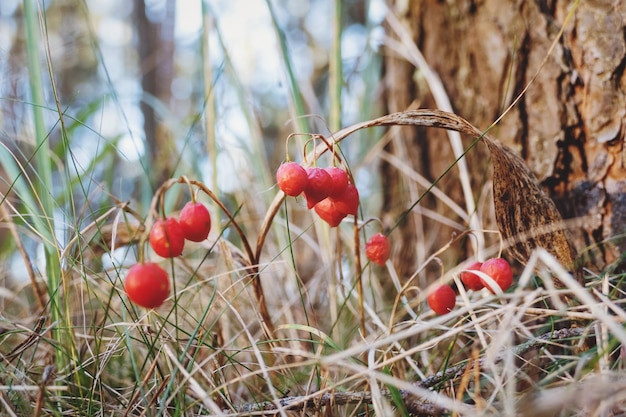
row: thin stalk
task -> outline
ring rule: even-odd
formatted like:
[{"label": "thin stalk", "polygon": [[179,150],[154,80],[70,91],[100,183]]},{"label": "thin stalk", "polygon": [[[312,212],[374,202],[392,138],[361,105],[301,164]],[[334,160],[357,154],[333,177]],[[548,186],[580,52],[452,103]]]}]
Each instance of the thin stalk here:
[{"label": "thin stalk", "polygon": [[339,130],[342,126],[342,98],[343,78],[342,55],[341,40],[343,25],[343,0],[335,0],[335,12],[333,30],[333,41],[331,47],[331,51],[329,63],[329,81],[330,109],[329,126],[332,131]]},{"label": "thin stalk", "polygon": [[[27,55],[29,71],[29,78],[35,135],[36,150],[35,159],[38,181],[34,182],[36,192],[39,198],[43,217],[51,239],[44,242],[45,261],[49,295],[51,320],[56,324],[52,329],[52,337],[61,347],[67,344],[65,322],[60,304],[61,272],[59,250],[55,236],[54,212],[55,202],[52,192],[52,168],[49,153],[48,133],[45,126],[43,114],[44,98],[40,63],[37,13],[32,0],[23,0],[26,33]],[[59,369],[64,369],[67,362],[66,357],[62,349],[55,349],[56,364]]]},{"label": "thin stalk", "polygon": [[[218,151],[215,132],[216,112],[213,82],[213,72],[210,60],[211,52],[209,48],[209,38],[211,30],[214,25],[213,16],[209,13],[207,4],[204,0],[202,3],[204,40],[202,44],[204,95],[207,101],[205,109],[205,123],[206,145],[212,168],[213,166],[211,179],[212,189],[218,190],[217,161]],[[218,210],[216,222],[219,223],[221,215]]]},{"label": "thin stalk", "polygon": [[[65,216],[76,221],[75,229],[80,230],[80,222],[76,207],[72,181],[72,168],[76,176],[77,184],[81,188],[84,199],[88,200],[88,192],[83,183],[83,175],[77,164],[71,149],[68,134],[65,123],[65,119],[55,80],[49,41],[44,15],[40,13],[40,26],[45,47],[47,68],[52,92],[56,106],[56,111],[59,117],[58,122],[61,132],[63,155],[68,155],[65,170],[67,178],[67,186],[63,187],[64,193],[63,205],[69,213]],[[64,347],[72,363],[80,363],[75,336],[71,324],[72,308],[66,297],[63,316],[66,324],[60,331],[64,334],[60,335],[65,343]],[[61,274],[59,278],[64,294],[68,293],[67,283],[70,279],[68,275],[73,267],[67,265],[63,268],[59,265]],[[66,259],[68,263],[79,263],[84,267],[81,251],[76,258],[71,260],[63,257],[63,252],[59,252],[58,260]],[[76,383],[83,397],[86,393],[82,391],[85,388],[78,377]],[[77,376],[85,376],[80,371]]]}]

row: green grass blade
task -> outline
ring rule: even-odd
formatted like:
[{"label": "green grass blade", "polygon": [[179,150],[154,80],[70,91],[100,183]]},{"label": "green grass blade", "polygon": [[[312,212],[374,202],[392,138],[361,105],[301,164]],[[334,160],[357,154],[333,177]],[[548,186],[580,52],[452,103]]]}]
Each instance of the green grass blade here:
[{"label": "green grass blade", "polygon": [[[54,216],[55,204],[52,186],[52,170],[50,152],[48,141],[48,132],[45,126],[43,112],[44,98],[40,57],[39,27],[37,23],[39,14],[35,8],[32,0],[24,0],[23,4],[24,10],[29,78],[34,126],[36,149],[35,160],[37,172],[37,181],[34,189],[41,203],[41,213],[30,213],[35,216],[41,216],[45,221],[52,240],[44,242],[44,246],[46,270],[50,300],[50,312],[52,321],[56,323],[52,333],[55,341],[61,346],[65,346],[67,342],[67,330],[60,303],[61,273],[59,248],[56,242],[56,237]],[[67,355],[60,349],[55,349],[56,364],[58,368],[63,369],[67,363]]]},{"label": "green grass blade", "polygon": [[330,56],[329,65],[329,83],[330,109],[329,126],[332,132],[338,130],[342,127],[342,100],[343,78],[342,51],[341,44],[342,40],[343,18],[343,2],[340,0],[335,0],[335,11],[333,33],[333,39]]}]

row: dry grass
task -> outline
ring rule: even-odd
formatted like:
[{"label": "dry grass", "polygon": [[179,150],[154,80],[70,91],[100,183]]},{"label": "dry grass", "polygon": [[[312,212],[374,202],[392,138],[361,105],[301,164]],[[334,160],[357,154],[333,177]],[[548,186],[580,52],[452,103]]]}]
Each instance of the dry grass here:
[{"label": "dry grass", "polygon": [[[60,343],[49,336],[56,325],[45,315],[31,314],[29,304],[38,298],[29,284],[4,289],[1,402],[8,415],[22,415],[34,406],[38,415],[73,412],[85,415],[240,415],[304,413],[310,415],[501,415],[617,415],[624,405],[618,389],[623,360],[621,347],[626,339],[622,324],[626,317],[620,305],[620,276],[589,277],[584,288],[546,251],[537,250],[519,276],[513,289],[503,294],[465,292],[457,277],[464,263],[450,269],[441,265],[441,276],[435,282],[454,282],[460,292],[455,311],[437,318],[423,302],[429,289],[410,278],[398,277],[391,261],[383,269],[366,263],[362,271],[363,293],[356,291],[355,265],[365,258],[355,248],[354,226],[350,220],[337,229],[328,229],[302,207],[302,201],[277,195],[262,220],[245,209],[226,215],[205,243],[188,245],[184,257],[161,262],[173,277],[175,291],[162,307],[148,311],[132,306],[123,294],[122,280],[135,246],[141,243],[147,227],[125,215],[131,209],[124,204],[85,227],[63,253],[64,283],[60,299],[66,308],[72,339]],[[432,254],[414,277],[451,247],[460,236]],[[62,370],[56,367],[52,358],[61,352],[70,364]],[[235,232],[235,223],[242,234],[236,245],[223,235]],[[173,179],[160,190],[165,193],[186,181]],[[111,263],[109,256],[113,251],[129,261]],[[301,266],[315,262],[316,268],[301,274]],[[253,242],[257,239],[258,247],[240,247],[243,241]],[[490,256],[500,251],[499,247],[485,249]],[[564,298],[575,300],[572,306],[563,305]],[[565,401],[551,401],[551,392]],[[554,279],[566,286],[557,290]],[[254,286],[262,283],[261,297]],[[144,222],[148,226],[157,210]],[[313,225],[321,235],[313,237]]]},{"label": "dry grass", "polygon": [[[74,306],[73,330],[78,354],[70,369],[56,369],[46,364],[54,346],[47,337],[50,327],[40,327],[45,321],[21,316],[19,322],[3,324],[3,402],[8,415],[21,415],[33,404],[39,404],[42,414],[54,413],[54,408],[103,415],[152,415],[158,411],[166,415],[197,415],[212,414],[243,415],[267,413],[289,414],[288,410],[305,410],[307,415],[347,415],[364,413],[368,409],[381,416],[399,413],[393,395],[401,397],[408,412],[423,415],[558,415],[564,403],[572,406],[566,415],[615,415],[624,405],[618,390],[623,359],[620,347],[626,340],[623,311],[598,287],[581,288],[546,252],[536,252],[534,259],[548,288],[553,272],[568,288],[560,291],[534,288],[530,267],[522,273],[514,290],[500,296],[461,292],[456,310],[438,318],[421,305],[422,297],[409,294],[417,316],[413,319],[401,309],[391,310],[396,300],[380,269],[365,274],[366,287],[380,291],[366,291],[366,336],[358,331],[358,299],[349,279],[335,284],[339,320],[330,321],[327,288],[317,280],[333,278],[326,273],[299,288],[289,284],[294,275],[287,263],[276,261],[263,266],[262,279],[275,328],[272,339],[267,337],[244,266],[238,265],[228,244],[221,242],[212,249],[210,259],[174,261],[177,292],[160,309],[147,311],[134,309],[120,293],[120,281],[107,278],[117,273],[108,269],[86,281],[77,276],[67,297]],[[562,310],[538,306],[559,303],[559,295],[565,291],[582,302],[576,309]],[[14,293],[8,300],[6,314],[20,315],[16,303],[24,294]],[[190,252],[205,255],[208,245],[199,245]],[[577,323],[578,327],[553,330],[562,323]],[[549,400],[553,392],[563,401]],[[605,276],[605,287],[611,288],[611,280]],[[445,275],[454,280],[454,270]]]}]

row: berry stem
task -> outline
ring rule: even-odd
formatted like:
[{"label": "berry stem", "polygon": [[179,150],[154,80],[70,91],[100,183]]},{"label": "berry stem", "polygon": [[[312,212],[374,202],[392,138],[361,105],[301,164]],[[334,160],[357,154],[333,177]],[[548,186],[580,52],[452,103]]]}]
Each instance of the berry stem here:
[{"label": "berry stem", "polygon": [[290,162],[291,158],[290,159],[289,148],[289,140],[296,135],[292,133],[288,135],[285,141],[285,160],[286,162]]},{"label": "berry stem", "polygon": [[307,147],[309,143],[313,142],[313,152],[312,150],[313,165],[311,166],[316,166],[316,162],[317,158],[315,156],[315,150],[317,146],[315,143],[315,137],[310,137],[305,143],[303,147],[303,158],[304,164],[309,165],[307,155],[312,152],[307,152]]},{"label": "berry stem", "polygon": [[255,262],[257,263],[260,258],[263,246],[268,233],[271,226],[274,218],[280,209],[285,199],[286,195],[282,191],[277,193],[274,199],[270,204],[267,210],[265,218],[263,219],[257,239],[256,247],[254,255]]},{"label": "berry stem", "polygon": [[160,210],[161,215],[164,221],[167,217],[165,213],[165,201],[164,197],[165,191],[168,189],[159,189],[159,192],[157,193],[158,199],[158,203]]},{"label": "berry stem", "polygon": [[290,133],[287,137],[285,141],[285,159],[286,163],[291,161],[289,150],[289,140],[297,136],[305,135],[307,136],[311,136],[308,134],[294,133]]},{"label": "berry stem", "polygon": [[196,204],[196,194],[192,184],[191,185],[191,181],[184,175],[179,178],[185,181],[184,182],[188,185],[190,194],[191,202],[194,204]]},{"label": "berry stem", "polygon": [[371,217],[362,222],[359,228],[362,229],[369,223],[375,222],[379,224],[379,230],[382,234],[383,230],[383,224],[381,219],[377,217]]},{"label": "berry stem", "polygon": [[340,159],[336,153],[335,145],[337,145],[337,142],[333,141],[332,144],[322,135],[316,135],[318,139],[320,139],[326,146],[328,150],[332,153],[333,161],[336,159]]}]

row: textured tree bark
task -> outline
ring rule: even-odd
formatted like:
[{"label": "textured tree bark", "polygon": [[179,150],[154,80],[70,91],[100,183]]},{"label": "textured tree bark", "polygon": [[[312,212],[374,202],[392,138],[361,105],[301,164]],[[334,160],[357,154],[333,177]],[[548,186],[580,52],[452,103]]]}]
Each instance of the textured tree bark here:
[{"label": "textured tree bark", "polygon": [[[415,87],[411,76],[413,70],[410,64],[391,55],[386,58],[385,92],[388,98],[387,103],[388,112],[392,113],[408,109],[415,97]],[[381,178],[385,178],[386,184],[382,190],[382,202],[381,211],[386,215],[382,217],[384,226],[392,224],[397,217],[401,215],[405,207],[400,203],[406,200],[404,191],[407,187],[405,181],[398,171],[389,163],[382,163],[381,168]],[[398,241],[395,246],[399,248],[394,257],[402,261],[393,263],[398,266],[398,273],[402,276],[408,275],[415,267],[419,257],[416,252],[417,248],[416,242],[419,236],[416,229],[419,218],[411,213],[401,227]],[[392,154],[405,154],[408,148],[411,161],[420,161],[421,147],[411,146],[419,141],[418,129],[410,127],[398,127],[393,131],[391,140],[385,147],[386,151]]]},{"label": "textured tree bark", "polygon": [[[480,128],[487,128],[538,73],[532,84],[518,103],[490,133],[522,156],[553,199],[565,219],[572,219],[570,231],[577,251],[590,267],[599,268],[618,262],[626,247],[626,151],[624,147],[626,135],[626,5],[620,1],[581,1],[553,50],[549,52],[573,4],[569,1],[532,1],[466,0],[405,2],[388,0],[389,7],[407,25],[426,60],[442,80],[456,113]],[[430,145],[422,148],[427,157],[413,163],[421,171],[436,177],[451,160],[440,156],[451,152]],[[472,149],[469,156],[477,192],[486,168],[485,148]],[[405,80],[399,80],[394,66],[408,66],[396,57],[385,60],[386,76],[393,76],[400,85],[413,86],[414,73],[405,69]],[[445,143],[436,131],[421,131],[422,138],[405,137],[411,146],[420,147],[424,144]],[[392,92],[387,95],[390,110],[409,105],[410,97],[400,101]],[[408,88],[414,99],[424,97],[425,91]],[[458,201],[461,196],[444,184],[442,188]],[[399,195],[389,195],[389,206],[395,205]],[[424,167],[420,164],[425,159],[437,162]],[[421,107],[432,105],[427,96],[422,102]]]}]

